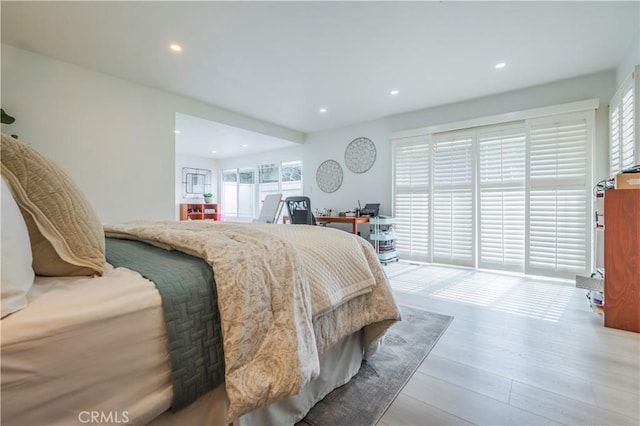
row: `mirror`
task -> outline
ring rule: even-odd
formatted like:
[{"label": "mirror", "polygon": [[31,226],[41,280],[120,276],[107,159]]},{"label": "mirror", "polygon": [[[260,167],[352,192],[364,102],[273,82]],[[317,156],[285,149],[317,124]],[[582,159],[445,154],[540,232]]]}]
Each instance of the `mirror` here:
[{"label": "mirror", "polygon": [[187,179],[186,192],[192,194],[203,194],[205,191],[205,175],[201,174],[189,173],[187,175]]},{"label": "mirror", "polygon": [[196,196],[201,196],[205,193],[211,192],[210,188],[211,184],[211,170],[185,167],[183,169],[183,177],[182,181],[183,185],[183,197]]}]

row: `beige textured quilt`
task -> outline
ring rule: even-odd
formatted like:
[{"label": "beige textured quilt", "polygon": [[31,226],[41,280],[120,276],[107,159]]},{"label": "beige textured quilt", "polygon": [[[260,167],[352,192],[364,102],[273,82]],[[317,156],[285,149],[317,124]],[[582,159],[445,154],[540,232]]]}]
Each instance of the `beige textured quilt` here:
[{"label": "beige textured quilt", "polygon": [[338,230],[309,226],[241,224],[201,221],[180,222],[139,222],[104,226],[107,237],[135,239],[168,249],[174,249],[203,258],[213,266],[217,288],[225,357],[225,384],[230,403],[228,416],[230,420],[247,412],[295,394],[319,373],[318,355],[343,337],[364,327],[368,354],[373,352],[387,328],[400,317],[385,275],[370,244],[362,238]]}]

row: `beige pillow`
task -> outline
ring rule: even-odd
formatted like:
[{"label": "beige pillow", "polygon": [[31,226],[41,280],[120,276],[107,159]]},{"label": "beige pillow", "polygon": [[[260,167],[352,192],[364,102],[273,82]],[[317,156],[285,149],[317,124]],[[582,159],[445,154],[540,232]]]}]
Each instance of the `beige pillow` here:
[{"label": "beige pillow", "polygon": [[30,239],[33,258],[33,269],[36,275],[55,276],[102,275],[105,261],[105,242],[103,228],[98,217],[81,191],[64,171],[30,147],[11,137],[2,134],[1,157],[1,167],[2,175],[10,187],[26,223]]}]

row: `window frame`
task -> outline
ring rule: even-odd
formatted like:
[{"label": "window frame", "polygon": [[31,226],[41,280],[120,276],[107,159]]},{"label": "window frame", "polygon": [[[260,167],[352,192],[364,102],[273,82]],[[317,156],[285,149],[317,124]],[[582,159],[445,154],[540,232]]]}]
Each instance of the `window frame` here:
[{"label": "window frame", "polygon": [[[608,134],[609,138],[608,147],[608,153],[609,157],[608,166],[609,175],[613,176],[620,172],[621,170],[640,163],[640,101],[639,97],[640,87],[640,82],[637,74],[640,69],[638,65],[635,70],[628,76],[618,88],[609,103],[609,108],[608,115],[609,119]],[[626,141],[624,137],[625,114],[631,107],[630,127],[633,134],[630,141]],[[624,154],[625,142],[631,143],[631,148],[634,150],[629,158],[625,158]],[[628,95],[631,97],[630,102],[624,102]],[[619,156],[614,160],[613,155]],[[614,115],[616,108],[618,113]]]},{"label": "window frame", "polygon": [[[246,221],[250,219],[254,219],[258,217],[264,200],[264,195],[271,193],[283,193],[283,177],[282,172],[283,166],[298,165],[300,169],[298,191],[300,193],[295,195],[302,195],[304,190],[303,181],[303,160],[295,160],[259,163],[249,167],[238,167],[225,169],[221,171],[222,192],[222,201],[221,210],[225,218],[234,219],[241,221]],[[252,191],[252,196],[253,212],[251,215],[245,214],[240,214],[240,173],[252,171],[254,180]],[[235,188],[236,198],[236,203],[235,214],[229,214],[226,203],[225,173],[235,172],[236,176]],[[268,166],[271,165],[277,166],[277,182],[266,182],[266,184],[272,184],[277,183],[277,188],[265,192],[261,190],[261,173],[263,166]]]},{"label": "window frame", "polygon": [[[593,156],[595,141],[595,112],[599,104],[598,99],[570,103],[516,112],[452,123],[392,133],[392,211],[396,217],[398,194],[409,191],[405,188],[400,192],[396,186],[396,151],[398,146],[423,143],[432,146],[434,137],[438,133],[469,130],[474,132],[474,157],[475,183],[473,189],[473,199],[474,209],[473,218],[474,228],[473,243],[475,258],[472,266],[477,268],[488,266],[480,264],[480,199],[481,193],[480,174],[480,154],[478,145],[479,135],[487,126],[507,126],[520,124],[526,126],[527,121],[556,116],[576,115],[584,118],[586,125],[586,172],[584,176],[584,235],[586,243],[584,252],[585,270],[579,272],[586,273],[591,270],[593,263],[591,221],[593,210],[591,199],[591,189],[594,169]],[[525,238],[524,245],[525,255],[524,264],[520,272],[566,278],[575,277],[576,271],[540,271],[528,267],[528,251],[529,242],[528,225],[530,208],[529,201],[530,196],[529,165],[529,133],[525,137],[525,165],[527,169],[525,177]],[[433,215],[434,201],[431,197],[429,205],[429,240],[428,259],[414,259],[430,262],[434,261]],[[429,196],[433,197],[433,178],[429,183]],[[430,173],[433,174],[433,157],[430,161]],[[507,268],[499,268],[505,270],[512,270]]]}]

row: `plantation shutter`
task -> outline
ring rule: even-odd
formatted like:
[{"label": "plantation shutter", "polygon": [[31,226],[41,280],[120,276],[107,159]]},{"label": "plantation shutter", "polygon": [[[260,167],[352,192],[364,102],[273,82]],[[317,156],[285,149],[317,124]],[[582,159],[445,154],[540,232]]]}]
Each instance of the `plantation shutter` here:
[{"label": "plantation shutter", "polygon": [[484,268],[524,272],[525,244],[525,164],[526,156],[524,123],[480,128],[477,135],[479,153],[479,267]]},{"label": "plantation shutter", "polygon": [[527,266],[524,271],[532,274],[558,276],[567,278],[586,273],[590,263],[589,255],[590,251],[589,227],[590,209],[587,202],[590,187],[589,160],[591,129],[594,113],[589,113],[556,115],[552,117],[527,121],[529,142],[528,151],[528,183],[527,202],[529,221],[527,228]]},{"label": "plantation shutter", "polygon": [[433,262],[473,266],[475,262],[474,241],[474,176],[473,135],[471,131],[439,133],[433,136]]},{"label": "plantation shutter", "polygon": [[612,175],[616,174],[622,169],[621,164],[621,155],[620,157],[621,150],[620,135],[621,111],[620,106],[617,102],[610,105],[610,116],[609,153],[609,174]]},{"label": "plantation shutter", "polygon": [[[576,274],[591,273],[591,204],[592,152],[596,102],[584,103],[570,113],[556,113],[535,118],[445,132],[426,132],[420,136],[403,137],[394,141],[393,202],[397,225],[397,249],[402,258],[520,272],[564,278],[574,278]],[[618,128],[621,132],[626,128],[621,124]],[[619,120],[624,121],[622,111]]]},{"label": "plantation shutter", "polygon": [[623,169],[635,165],[635,136],[634,115],[633,88],[632,86],[623,94],[621,105],[622,110],[620,116],[621,120],[620,125],[620,161]]},{"label": "plantation shutter", "polygon": [[430,148],[427,137],[419,138],[405,139],[395,142],[394,149],[394,169],[393,173],[394,187],[393,214],[396,220],[396,249],[401,257],[412,260],[425,261],[430,261],[429,235],[430,181]]},{"label": "plantation shutter", "polygon": [[635,149],[635,142],[634,101],[633,90],[631,87],[624,95],[622,99],[622,112],[621,116],[622,120],[621,127],[621,161],[623,169],[634,165],[636,156]]},{"label": "plantation shutter", "polygon": [[635,72],[622,85],[611,100],[609,110],[610,125],[609,136],[609,162],[611,175],[617,174],[620,170],[634,165],[640,162],[640,154],[638,151],[636,129],[636,120],[634,84]]}]

